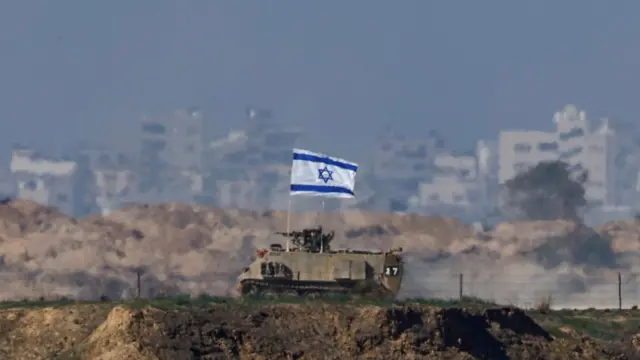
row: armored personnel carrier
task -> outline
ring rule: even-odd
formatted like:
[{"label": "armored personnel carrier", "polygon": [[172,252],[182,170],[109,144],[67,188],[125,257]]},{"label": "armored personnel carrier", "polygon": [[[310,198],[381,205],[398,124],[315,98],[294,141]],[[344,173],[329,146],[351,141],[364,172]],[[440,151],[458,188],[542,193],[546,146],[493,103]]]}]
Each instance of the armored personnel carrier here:
[{"label": "armored personnel carrier", "polygon": [[340,294],[350,294],[384,296],[394,297],[399,292],[403,271],[403,262],[400,254],[402,249],[393,249],[385,252],[381,251],[345,249],[332,249],[331,245],[335,232],[324,233],[322,227],[286,232],[275,233],[288,238],[285,247],[280,244],[272,244],[269,249],[261,249],[257,251],[255,259],[238,278],[238,289],[243,296],[250,295],[276,296],[280,295],[313,297]]}]

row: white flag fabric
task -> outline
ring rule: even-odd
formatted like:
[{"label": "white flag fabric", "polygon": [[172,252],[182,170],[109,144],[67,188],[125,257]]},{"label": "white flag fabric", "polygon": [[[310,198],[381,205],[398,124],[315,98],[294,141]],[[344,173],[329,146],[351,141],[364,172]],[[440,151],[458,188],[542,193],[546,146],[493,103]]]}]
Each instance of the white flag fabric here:
[{"label": "white flag fabric", "polygon": [[290,195],[297,195],[318,196],[344,198],[354,198],[355,177],[358,167],[356,163],[318,153],[300,149],[293,149],[293,161],[291,173]]}]

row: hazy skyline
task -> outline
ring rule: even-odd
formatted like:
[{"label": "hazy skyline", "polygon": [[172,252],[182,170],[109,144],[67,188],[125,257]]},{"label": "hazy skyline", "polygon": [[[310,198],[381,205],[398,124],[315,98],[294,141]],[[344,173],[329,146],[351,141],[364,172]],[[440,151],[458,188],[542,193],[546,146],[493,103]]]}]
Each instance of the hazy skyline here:
[{"label": "hazy skyline", "polygon": [[634,19],[640,8],[640,3],[628,1],[606,2],[591,0],[517,2],[509,1],[463,2],[354,0],[348,1],[193,1],[151,0],[92,2],[81,0],[4,0],[0,5],[0,140],[4,154],[11,143],[62,147],[82,139],[97,140],[110,135],[113,146],[134,140],[131,132],[143,112],[158,114],[190,105],[201,107],[209,124],[218,135],[244,124],[244,106],[251,104],[272,108],[279,122],[308,130],[305,147],[358,161],[367,160],[376,135],[389,122],[412,138],[424,135],[429,128],[441,132],[448,146],[469,149],[478,138],[495,138],[498,129],[550,129],[553,112],[572,102],[596,119],[604,115],[638,124],[637,100],[640,24]]}]

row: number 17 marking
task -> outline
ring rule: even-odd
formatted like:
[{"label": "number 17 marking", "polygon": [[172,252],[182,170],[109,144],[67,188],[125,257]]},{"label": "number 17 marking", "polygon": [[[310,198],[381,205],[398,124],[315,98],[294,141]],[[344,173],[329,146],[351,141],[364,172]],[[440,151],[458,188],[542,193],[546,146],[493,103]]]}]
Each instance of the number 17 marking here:
[{"label": "number 17 marking", "polygon": [[385,268],[385,275],[390,276],[397,276],[399,271],[399,270],[398,266],[389,266]]}]

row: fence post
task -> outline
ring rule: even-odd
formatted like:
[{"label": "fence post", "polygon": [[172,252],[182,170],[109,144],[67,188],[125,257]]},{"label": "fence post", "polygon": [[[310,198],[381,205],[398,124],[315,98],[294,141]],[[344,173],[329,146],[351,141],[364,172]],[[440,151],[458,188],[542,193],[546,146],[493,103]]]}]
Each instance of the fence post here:
[{"label": "fence post", "polygon": [[461,272],[459,275],[459,299],[462,300],[463,298],[463,275]]},{"label": "fence post", "polygon": [[618,272],[618,302],[619,308],[621,311],[622,307],[622,283],[621,274],[622,273]]},{"label": "fence post", "polygon": [[136,269],[137,283],[137,299],[140,299],[141,295],[141,269],[139,268]]}]

